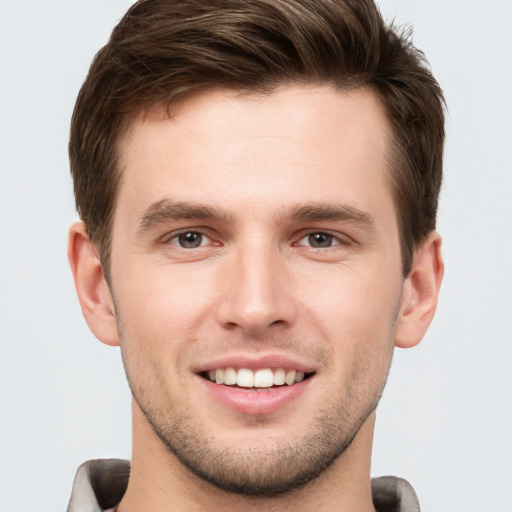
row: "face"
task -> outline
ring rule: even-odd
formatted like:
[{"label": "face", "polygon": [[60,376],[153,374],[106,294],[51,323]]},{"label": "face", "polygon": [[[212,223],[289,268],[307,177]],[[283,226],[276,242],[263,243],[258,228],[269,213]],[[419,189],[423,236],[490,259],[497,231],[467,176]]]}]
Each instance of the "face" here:
[{"label": "face", "polygon": [[386,166],[390,132],[383,109],[373,93],[363,90],[343,92],[321,87],[284,87],[264,97],[216,90],[195,95],[174,106],[172,119],[157,111],[137,118],[122,147],[122,177],[113,225],[111,280],[123,358],[135,402],[169,451],[196,474],[222,488],[251,495],[273,495],[298,487],[317,476],[343,453],[378,402],[391,361],[397,313],[400,308],[403,284],[398,227]]}]

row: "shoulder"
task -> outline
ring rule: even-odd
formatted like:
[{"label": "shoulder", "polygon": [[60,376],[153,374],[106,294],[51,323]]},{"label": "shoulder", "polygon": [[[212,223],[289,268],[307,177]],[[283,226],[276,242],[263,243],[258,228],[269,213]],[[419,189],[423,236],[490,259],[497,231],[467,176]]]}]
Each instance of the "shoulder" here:
[{"label": "shoulder", "polygon": [[130,465],[129,461],[118,459],[99,459],[87,461],[78,468],[75,478],[70,501],[67,512],[97,512],[114,507],[120,501],[126,490],[130,471]]},{"label": "shoulder", "polygon": [[411,484],[405,479],[392,476],[382,476],[384,477],[373,478],[371,482],[373,502],[378,512],[420,512],[420,508],[417,496]]}]

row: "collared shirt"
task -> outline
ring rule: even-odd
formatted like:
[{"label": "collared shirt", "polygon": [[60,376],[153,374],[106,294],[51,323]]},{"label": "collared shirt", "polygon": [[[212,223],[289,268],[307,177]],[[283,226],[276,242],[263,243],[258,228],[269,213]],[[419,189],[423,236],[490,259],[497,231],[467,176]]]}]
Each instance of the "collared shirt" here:
[{"label": "collared shirt", "polygon": [[[71,498],[67,512],[112,512],[114,508],[121,500],[127,488],[130,471],[130,465],[129,461],[117,459],[100,459],[86,462],[79,467],[74,482]],[[420,512],[420,508],[415,491],[406,480],[391,476],[372,478],[371,484],[373,501],[377,512]]]}]

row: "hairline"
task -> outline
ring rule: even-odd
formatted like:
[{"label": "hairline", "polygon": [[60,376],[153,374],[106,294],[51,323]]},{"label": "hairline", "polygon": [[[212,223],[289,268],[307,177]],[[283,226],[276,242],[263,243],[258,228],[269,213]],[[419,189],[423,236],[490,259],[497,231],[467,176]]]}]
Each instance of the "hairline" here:
[{"label": "hairline", "polygon": [[385,101],[377,86],[371,83],[351,81],[337,83],[332,80],[310,79],[304,80],[296,79],[285,79],[272,83],[252,86],[244,86],[216,84],[192,86],[185,90],[180,91],[171,97],[143,105],[139,108],[120,115],[120,129],[114,140],[115,156],[113,167],[115,189],[107,222],[99,237],[89,234],[92,242],[97,248],[104,274],[109,284],[111,275],[111,251],[114,221],[119,191],[122,185],[123,171],[126,164],[123,160],[123,147],[130,138],[130,134],[137,120],[151,112],[166,112],[168,118],[172,119],[172,107],[206,91],[220,91],[236,93],[243,97],[260,96],[264,97],[272,94],[278,89],[295,85],[311,88],[325,86],[333,88],[337,92],[349,92],[357,90],[368,90],[376,97],[383,110],[387,124],[386,135],[388,150],[386,157],[387,180],[393,203],[398,230],[403,273],[404,277],[409,273],[414,250],[420,245],[421,241],[416,242],[406,233],[398,197],[400,180],[398,174],[404,172],[404,167],[408,165]]}]

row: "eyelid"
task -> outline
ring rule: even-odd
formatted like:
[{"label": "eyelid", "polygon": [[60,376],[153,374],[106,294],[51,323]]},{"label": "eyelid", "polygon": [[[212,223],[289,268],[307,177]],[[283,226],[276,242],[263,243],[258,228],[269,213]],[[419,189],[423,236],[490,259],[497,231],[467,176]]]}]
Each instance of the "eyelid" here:
[{"label": "eyelid", "polygon": [[[181,249],[185,249],[177,243],[173,243],[173,241],[178,239],[179,236],[184,234],[191,233],[195,233],[201,235],[203,238],[202,244],[196,248],[199,248],[210,245],[220,245],[218,242],[216,243],[211,235],[207,233],[207,230],[203,228],[184,228],[167,233],[159,239],[159,242],[165,245],[171,245],[177,247]],[[208,243],[204,243],[204,239],[206,239]]]},{"label": "eyelid", "polygon": [[[334,232],[330,230],[326,229],[308,229],[310,230],[303,231],[298,235],[297,240],[294,244],[295,246],[308,247],[314,250],[325,250],[334,247],[351,245],[353,241],[349,236],[338,232]],[[300,242],[314,234],[323,234],[328,235],[333,237],[333,243],[330,247],[322,248],[313,247],[308,244],[301,244]]]},{"label": "eyelid", "polygon": [[[296,241],[292,244],[295,246],[308,247],[314,250],[325,250],[333,247],[353,245],[354,241],[351,237],[343,233],[337,232],[327,229],[308,229],[302,230],[294,237]],[[219,237],[212,234],[210,229],[203,227],[189,227],[168,232],[159,238],[158,242],[164,245],[170,245],[181,248],[178,243],[171,243],[181,235],[188,233],[195,233],[200,234],[203,238],[207,240],[207,243],[202,243],[198,248],[212,245],[217,246],[223,245],[218,240]],[[333,244],[325,248],[317,248],[305,243],[300,243],[309,236],[320,233],[325,234],[333,237]]]}]

